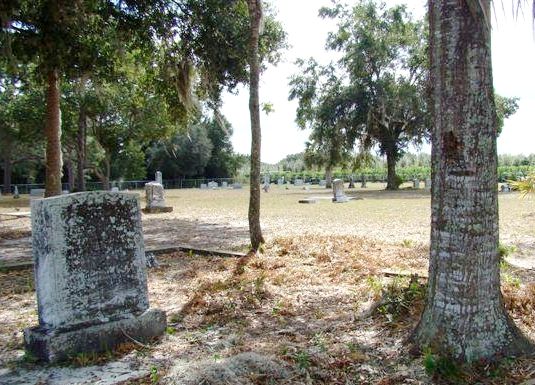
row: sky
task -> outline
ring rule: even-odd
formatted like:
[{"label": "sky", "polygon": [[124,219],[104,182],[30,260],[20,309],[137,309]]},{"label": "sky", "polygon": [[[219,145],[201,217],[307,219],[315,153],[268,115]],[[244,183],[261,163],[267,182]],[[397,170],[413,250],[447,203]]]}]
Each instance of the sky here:
[{"label": "sky", "polygon": [[[336,30],[336,22],[319,18],[317,9],[331,4],[331,0],[270,0],[277,12],[277,18],[287,33],[288,49],[284,52],[282,61],[275,67],[271,67],[261,74],[260,89],[260,102],[273,104],[274,112],[261,115],[262,139],[261,162],[276,163],[287,155],[302,152],[310,132],[299,128],[295,122],[297,101],[288,101],[289,88],[288,84],[290,76],[298,73],[298,68],[294,65],[295,59],[313,57],[322,64],[336,60],[336,54],[324,48],[328,32]],[[497,6],[493,17],[492,46],[493,73],[495,89],[502,96],[519,97],[519,108],[516,114],[506,120],[502,133],[498,139],[498,154],[526,154],[535,153],[535,70],[535,29],[530,18],[531,9],[524,10],[525,15],[520,14],[515,18],[511,9]],[[248,104],[248,87],[240,87],[234,94],[224,94],[222,112],[232,124],[234,130],[232,141],[235,151],[244,154],[249,154],[251,137]],[[407,5],[415,17],[424,17],[427,0],[388,0],[387,4],[403,3]],[[420,151],[429,153],[431,148],[425,144]]]}]

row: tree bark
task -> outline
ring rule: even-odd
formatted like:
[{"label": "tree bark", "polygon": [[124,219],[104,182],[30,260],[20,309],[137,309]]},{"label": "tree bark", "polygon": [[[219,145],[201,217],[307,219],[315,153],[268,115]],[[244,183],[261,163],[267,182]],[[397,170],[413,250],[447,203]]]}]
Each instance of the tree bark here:
[{"label": "tree bark", "polygon": [[248,6],[250,22],[250,37],[249,56],[250,78],[250,97],[249,104],[252,140],[251,145],[250,195],[248,218],[249,220],[249,230],[252,250],[257,251],[260,246],[264,241],[260,224],[260,174],[261,164],[260,160],[261,148],[261,134],[259,100],[259,78],[260,68],[258,48],[261,18],[262,18],[261,0],[248,0]]},{"label": "tree bark", "polygon": [[10,194],[12,193],[11,189],[12,173],[12,164],[11,153],[10,149],[6,147],[4,151],[4,156],[3,169],[4,173],[3,178],[3,193],[6,194]]},{"label": "tree bark", "polygon": [[86,151],[87,123],[85,106],[83,101],[81,101],[78,120],[77,143],[77,191],[86,191],[85,179],[85,175]]},{"label": "tree bark", "polygon": [[325,173],[326,183],[326,187],[327,189],[331,189],[332,187],[332,167],[327,165]]},{"label": "tree bark", "polygon": [[[491,359],[499,355],[514,355],[530,351],[532,347],[512,322],[505,309],[500,289],[500,276],[498,248],[498,211],[497,188],[496,120],[493,96],[490,44],[490,31],[480,8],[470,10],[466,1],[429,1],[430,36],[431,89],[432,135],[432,209],[428,301],[413,337],[419,348],[428,347],[444,355],[468,362],[483,359]],[[480,2],[490,14],[489,1]]]},{"label": "tree bark", "polygon": [[387,162],[387,184],[386,189],[389,190],[397,190],[399,187],[397,183],[396,166],[396,157],[394,151],[388,151],[386,152]]},{"label": "tree bark", "polygon": [[67,172],[68,178],[68,188],[71,193],[74,190],[75,186],[75,178],[74,165],[71,157],[70,156],[67,158],[66,165]]},{"label": "tree bark", "polygon": [[60,195],[62,190],[61,180],[62,174],[61,128],[60,94],[58,70],[54,69],[47,72],[47,78],[46,113],[45,123],[46,153],[45,197]]}]

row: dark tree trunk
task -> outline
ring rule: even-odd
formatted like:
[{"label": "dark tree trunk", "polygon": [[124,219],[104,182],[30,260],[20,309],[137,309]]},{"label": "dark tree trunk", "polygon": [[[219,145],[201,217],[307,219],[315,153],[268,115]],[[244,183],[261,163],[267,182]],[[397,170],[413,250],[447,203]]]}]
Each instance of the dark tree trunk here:
[{"label": "dark tree trunk", "polygon": [[12,173],[12,165],[11,152],[9,148],[4,149],[4,153],[3,172],[4,170],[3,179],[3,192],[4,194],[8,194],[12,193],[11,189]]},{"label": "dark tree trunk", "polygon": [[46,114],[45,123],[46,151],[46,166],[45,189],[45,197],[60,195],[62,190],[61,182],[62,170],[61,132],[60,92],[58,70],[50,70],[47,74]]},{"label": "dark tree trunk", "polygon": [[74,165],[72,159],[68,157],[66,162],[66,166],[68,177],[68,188],[71,193],[74,190],[75,186],[75,178]]},{"label": "dark tree trunk", "polygon": [[327,165],[325,173],[326,187],[327,189],[331,189],[332,187],[332,167]]},{"label": "dark tree trunk", "polygon": [[389,190],[397,190],[399,187],[397,181],[396,168],[396,164],[397,158],[394,152],[395,151],[388,151],[386,152],[387,162],[387,184],[386,189]]},{"label": "dark tree trunk", "polygon": [[83,101],[81,101],[79,112],[78,124],[77,141],[77,191],[86,191],[85,177],[84,170],[85,172],[86,154],[86,137],[87,127],[86,110]]},{"label": "dark tree trunk", "polygon": [[103,190],[110,190],[110,186],[111,166],[111,160],[110,158],[107,154],[104,160],[105,164],[105,172],[103,180],[102,179],[103,185]]},{"label": "dark tree trunk", "polygon": [[261,134],[259,100],[259,79],[260,67],[258,49],[259,36],[260,25],[262,17],[261,0],[248,0],[248,5],[250,21],[250,39],[249,56],[250,78],[250,97],[249,104],[252,140],[251,147],[250,193],[250,197],[248,217],[249,221],[249,228],[252,250],[257,251],[260,246],[264,241],[262,234],[260,223],[260,174]]},{"label": "dark tree trunk", "polygon": [[[466,361],[472,361],[527,352],[532,348],[510,319],[505,309],[500,289],[500,276],[498,246],[498,211],[497,188],[496,121],[493,94],[490,46],[490,32],[481,9],[476,6],[476,14],[472,13],[465,1],[429,1],[430,40],[432,132],[432,207],[428,302],[413,336],[418,346],[434,348],[438,353]],[[479,3],[484,6],[488,15],[490,6],[487,0]]]}]

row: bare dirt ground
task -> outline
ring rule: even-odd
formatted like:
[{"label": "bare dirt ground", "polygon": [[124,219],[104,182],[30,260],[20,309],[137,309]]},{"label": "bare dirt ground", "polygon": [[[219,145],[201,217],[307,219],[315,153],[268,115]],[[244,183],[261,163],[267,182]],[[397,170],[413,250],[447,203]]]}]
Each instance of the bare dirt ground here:
[{"label": "bare dirt ground", "polygon": [[[426,275],[428,246],[429,194],[422,191],[389,192],[357,189],[349,193],[365,198],[344,204],[334,204],[322,199],[319,204],[299,205],[296,200],[306,196],[331,196],[321,188],[310,191],[274,189],[262,196],[262,222],[269,241],[261,255],[242,259],[198,256],[180,252],[159,257],[160,267],[149,270],[149,290],[151,305],[167,311],[169,327],[163,339],[146,346],[131,344],[104,355],[75,357],[62,368],[63,377],[52,369],[23,358],[21,330],[37,323],[32,270],[0,273],[0,383],[55,384],[352,384],[529,384],[528,380],[535,377],[535,359],[505,359],[494,365],[482,364],[471,369],[442,361],[430,354],[414,357],[407,342],[424,304],[425,278],[388,277],[383,274],[385,269]],[[183,243],[215,248],[243,249],[247,243],[247,189],[223,191],[169,191],[168,200],[174,207],[174,213],[142,217],[147,243]],[[514,256],[527,264],[535,254],[535,202],[520,199],[516,194],[500,195],[502,243],[517,246]],[[518,326],[535,340],[535,271],[503,265],[502,276],[505,303]],[[29,230],[27,218],[0,222],[1,241],[26,239]],[[228,370],[230,361],[244,352],[255,352],[266,361],[253,362],[250,370],[240,374]],[[135,373],[133,378],[120,382],[121,375],[109,379],[112,370]],[[0,213],[15,209],[1,206]],[[89,374],[79,375],[85,368]]]}]

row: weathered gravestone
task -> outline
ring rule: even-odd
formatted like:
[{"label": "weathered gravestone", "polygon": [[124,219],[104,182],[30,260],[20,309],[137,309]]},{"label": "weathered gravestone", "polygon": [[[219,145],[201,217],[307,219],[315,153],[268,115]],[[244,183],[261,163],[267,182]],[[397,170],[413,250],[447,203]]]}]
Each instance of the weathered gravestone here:
[{"label": "weathered gravestone", "polygon": [[362,173],[361,180],[361,188],[367,188],[367,180],[365,175],[363,174]]},{"label": "weathered gravestone", "polygon": [[413,179],[413,188],[415,189],[419,189],[420,187],[420,180],[418,178],[414,178],[416,179]]},{"label": "weathered gravestone", "polygon": [[279,186],[283,186],[284,184],[284,180],[283,178],[279,178],[277,181],[277,185]]},{"label": "weathered gravestone", "polygon": [[163,185],[163,180],[162,173],[160,171],[156,171],[155,176],[155,182],[160,184]]},{"label": "weathered gravestone", "polygon": [[49,362],[61,360],[83,353],[109,351],[120,343],[133,339],[144,341],[162,334],[166,327],[166,314],[162,311],[149,308],[143,238],[137,196],[133,194],[94,191],[32,201],[32,241],[36,286],[39,325],[24,331],[25,348],[33,356]]},{"label": "weathered gravestone", "polygon": [[164,189],[162,184],[155,182],[150,182],[145,184],[146,202],[146,206],[143,210],[144,213],[155,213],[172,212],[174,208],[170,206],[166,206],[164,195]]},{"label": "weathered gravestone", "polygon": [[18,186],[14,186],[14,191],[13,198],[15,199],[19,199],[20,197],[18,189]]},{"label": "weathered gravestone", "polygon": [[222,183],[222,188],[228,188],[228,182],[224,181]]},{"label": "weathered gravestone", "polygon": [[212,181],[207,184],[208,188],[213,189],[217,189],[219,187],[217,182],[213,181]]},{"label": "weathered gravestone", "polygon": [[344,190],[344,185],[343,180],[339,179],[335,179],[334,181],[333,179],[333,196],[334,194],[332,201],[336,203],[340,203],[347,202],[349,201],[348,197],[345,195]]},{"label": "weathered gravestone", "polygon": [[425,181],[425,189],[427,190],[431,190],[431,184],[432,186],[431,178],[426,178]]},{"label": "weathered gravestone", "polygon": [[304,180],[302,179],[295,179],[294,184],[296,186],[303,186],[304,184]]},{"label": "weathered gravestone", "polygon": [[325,187],[326,185],[326,180],[320,180],[319,182],[319,186],[321,187]]},{"label": "weathered gravestone", "polygon": [[200,185],[200,189],[208,189],[208,185],[204,183],[201,183]]},{"label": "weathered gravestone", "polygon": [[233,189],[242,189],[242,187],[241,183],[235,182],[237,183],[235,183],[232,185]]}]

